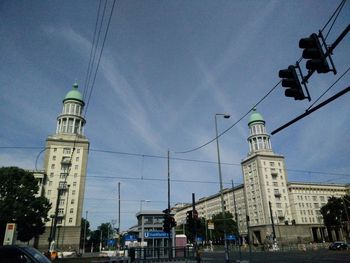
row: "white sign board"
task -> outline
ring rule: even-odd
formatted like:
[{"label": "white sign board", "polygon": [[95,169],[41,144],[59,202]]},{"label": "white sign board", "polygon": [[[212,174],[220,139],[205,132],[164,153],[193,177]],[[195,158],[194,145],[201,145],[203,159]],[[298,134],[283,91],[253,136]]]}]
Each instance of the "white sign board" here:
[{"label": "white sign board", "polygon": [[214,223],[212,222],[208,222],[208,229],[210,230],[214,230]]},{"label": "white sign board", "polygon": [[16,224],[14,223],[9,223],[6,225],[6,229],[4,238],[3,245],[13,245],[16,239],[15,237],[16,231]]}]

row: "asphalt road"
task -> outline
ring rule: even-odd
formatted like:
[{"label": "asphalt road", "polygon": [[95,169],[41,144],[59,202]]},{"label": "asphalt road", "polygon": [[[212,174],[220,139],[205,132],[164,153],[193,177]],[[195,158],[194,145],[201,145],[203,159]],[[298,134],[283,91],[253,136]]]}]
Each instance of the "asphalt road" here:
[{"label": "asphalt road", "polygon": [[[346,251],[338,251],[320,250],[315,251],[305,251],[307,252],[300,251],[278,252],[254,252],[250,255],[246,252],[242,252],[241,258],[242,262],[257,263],[263,262],[270,263],[303,263],[320,262],[343,263],[350,263],[350,250]],[[213,262],[218,263],[225,262],[224,252],[204,252],[202,255],[202,262]],[[239,262],[240,258],[238,252],[231,252],[230,257],[230,263]]]}]

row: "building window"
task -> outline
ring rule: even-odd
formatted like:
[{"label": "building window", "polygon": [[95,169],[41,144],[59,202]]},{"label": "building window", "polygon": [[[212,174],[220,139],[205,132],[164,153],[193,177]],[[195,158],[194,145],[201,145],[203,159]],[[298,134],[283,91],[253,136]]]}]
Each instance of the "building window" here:
[{"label": "building window", "polygon": [[55,168],[55,164],[52,164],[51,167],[51,169],[54,169]]},{"label": "building window", "polygon": [[78,162],[79,161],[79,157],[76,157],[76,161]]},{"label": "building window", "polygon": [[65,201],[65,199],[60,199],[60,200],[59,204],[62,205],[64,205]]},{"label": "building window", "polygon": [[74,182],[73,183],[73,187],[76,187],[76,184],[78,183]]},{"label": "building window", "polygon": [[57,152],[57,148],[53,148],[53,151],[56,152]]},{"label": "building window", "polygon": [[74,173],[74,174],[75,179],[78,175],[77,173]]},{"label": "building window", "polygon": [[72,193],[72,195],[75,195],[76,191],[77,190],[73,190]]},{"label": "building window", "polygon": [[73,219],[74,218],[69,218],[69,223],[72,223]]},{"label": "building window", "polygon": [[64,148],[63,150],[63,154],[70,154],[71,153],[71,149],[69,148]]},{"label": "building window", "polygon": [[56,156],[54,156],[56,155],[52,156],[52,160],[55,161],[56,160]]},{"label": "building window", "polygon": [[69,118],[68,123],[68,133],[72,133],[73,131],[73,119]]},{"label": "building window", "polygon": [[59,208],[58,211],[58,212],[59,215],[63,215],[64,211],[64,209],[63,208]]},{"label": "building window", "polygon": [[52,186],[52,181],[49,181],[48,185],[51,186]]},{"label": "building window", "polygon": [[51,195],[51,190],[48,190],[47,193],[47,195]]},{"label": "building window", "polygon": [[71,199],[71,204],[74,204],[75,202],[75,200],[73,199]]},{"label": "building window", "polygon": [[78,165],[75,165],[75,170],[78,170]]},{"label": "building window", "polygon": [[50,174],[50,177],[53,177],[54,175],[54,173],[52,171]]},{"label": "building window", "polygon": [[71,215],[73,212],[74,214],[74,209],[72,207],[70,210]]},{"label": "building window", "polygon": [[79,154],[80,153],[80,149],[78,149],[75,151]]}]

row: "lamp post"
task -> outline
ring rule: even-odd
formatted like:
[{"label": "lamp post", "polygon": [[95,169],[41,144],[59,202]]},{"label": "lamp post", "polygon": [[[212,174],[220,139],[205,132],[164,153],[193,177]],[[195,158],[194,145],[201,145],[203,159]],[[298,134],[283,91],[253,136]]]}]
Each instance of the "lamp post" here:
[{"label": "lamp post", "polygon": [[217,116],[222,116],[227,119],[230,118],[230,115],[226,114],[218,113],[216,114],[215,115],[215,121],[216,141],[217,147],[218,165],[219,175],[220,189],[221,205],[223,221],[224,234],[224,238],[225,256],[226,262],[229,262],[228,245],[227,246],[226,233],[226,220],[224,204],[223,191],[222,175],[221,170],[220,154],[219,147],[219,142],[217,124]]},{"label": "lamp post", "polygon": [[150,202],[150,200],[140,200],[140,208],[141,224],[141,246],[143,245],[144,239],[144,215],[142,215],[142,203],[145,202]]},{"label": "lamp post", "polygon": [[86,216],[84,222],[85,220],[84,231],[84,236],[83,243],[82,254],[86,253],[85,252],[85,243],[86,239],[87,225],[88,211],[86,211]]}]

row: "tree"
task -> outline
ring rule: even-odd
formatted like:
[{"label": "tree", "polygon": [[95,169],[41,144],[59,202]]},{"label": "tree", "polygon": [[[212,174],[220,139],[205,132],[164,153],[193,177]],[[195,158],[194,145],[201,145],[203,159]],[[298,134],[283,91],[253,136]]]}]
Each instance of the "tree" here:
[{"label": "tree", "polygon": [[[81,218],[81,226],[80,243],[80,247],[83,248],[84,242],[84,236],[85,238],[85,247],[88,244],[87,239],[87,238],[91,236],[90,224],[89,221],[84,218]],[[85,226],[86,228],[86,234],[85,231]],[[86,251],[86,248],[85,249]]]},{"label": "tree", "polygon": [[346,196],[340,198],[334,197],[330,197],[328,200],[327,204],[323,206],[320,210],[321,213],[323,217],[325,226],[329,228],[330,227],[336,227],[340,228],[342,227],[346,234],[346,237],[349,242],[349,227],[350,221],[349,223],[350,211],[350,195],[346,195]]},{"label": "tree", "polygon": [[42,196],[35,196],[38,192],[39,188],[37,180],[34,178],[33,174],[18,167],[2,167],[0,170],[0,212],[0,243],[2,244],[5,232],[6,224],[10,222],[17,224],[17,239],[24,242],[30,241],[33,237],[37,237],[45,231],[45,224],[49,219],[47,215],[51,207],[49,200]]},{"label": "tree", "polygon": [[[223,240],[224,234],[224,219],[221,212],[217,214],[213,215],[212,220],[214,223],[214,229],[212,232],[213,239],[221,242]],[[225,212],[225,214],[226,234],[238,233],[237,232],[237,224],[233,219],[233,215],[229,212]]]}]

